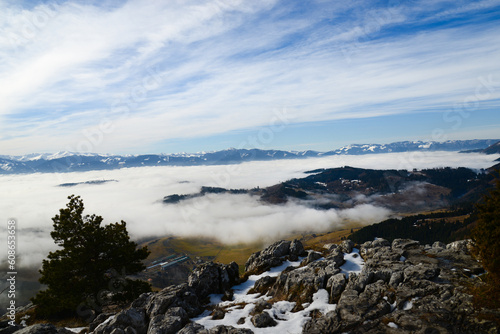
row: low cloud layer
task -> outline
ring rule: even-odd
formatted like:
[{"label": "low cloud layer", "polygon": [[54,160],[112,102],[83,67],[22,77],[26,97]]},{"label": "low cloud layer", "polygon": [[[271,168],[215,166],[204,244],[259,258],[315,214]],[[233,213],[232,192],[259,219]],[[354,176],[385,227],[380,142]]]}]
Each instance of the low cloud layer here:
[{"label": "low cloud layer", "polygon": [[[20,266],[41,266],[41,261],[55,246],[50,236],[52,225],[51,219],[67,202],[67,196],[73,194],[83,196],[87,214],[94,213],[103,216],[105,224],[124,220],[133,239],[171,235],[188,236],[199,235],[213,237],[227,243],[279,238],[294,232],[314,232],[332,230],[343,225],[347,221],[354,221],[364,224],[375,223],[389,216],[391,211],[369,203],[361,204],[351,209],[320,211],[293,202],[274,206],[263,204],[255,197],[248,195],[215,194],[174,204],[164,204],[160,201],[165,195],[197,193],[201,186],[215,186],[235,189],[240,188],[266,187],[296,177],[305,177],[304,171],[320,168],[338,167],[347,165],[366,168],[424,168],[448,166],[455,167],[488,168],[496,157],[477,154],[461,154],[445,152],[435,152],[422,155],[401,153],[358,156],[338,156],[315,159],[243,163],[239,165],[183,167],[154,167],[134,168],[110,171],[96,171],[81,173],[9,175],[0,176],[0,186],[2,190],[0,197],[0,233],[6,235],[7,221],[12,218],[17,221],[18,259]],[[74,187],[58,187],[63,183],[76,183],[90,180],[118,180],[98,185],[81,184]],[[6,249],[6,241],[4,237],[0,241],[0,249]],[[5,256],[0,262],[5,263]]]}]

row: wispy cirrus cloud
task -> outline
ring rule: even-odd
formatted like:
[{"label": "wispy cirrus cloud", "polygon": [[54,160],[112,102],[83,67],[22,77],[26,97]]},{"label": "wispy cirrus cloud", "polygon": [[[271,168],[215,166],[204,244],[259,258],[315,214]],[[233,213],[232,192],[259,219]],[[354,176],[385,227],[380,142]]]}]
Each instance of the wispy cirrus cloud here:
[{"label": "wispy cirrus cloud", "polygon": [[[292,123],[373,117],[420,112],[436,112],[453,106],[475,91],[478,77],[491,75],[500,82],[498,15],[500,1],[415,1],[395,3],[360,1],[342,3],[263,0],[249,2],[233,0],[217,1],[150,2],[131,0],[123,3],[91,4],[50,2],[29,8],[9,2],[0,2],[3,19],[0,23],[0,124],[2,148],[6,154],[61,150],[77,144],[84,131],[90,131],[106,119],[114,125],[102,142],[91,149],[100,152],[142,152],[168,139],[204,137],[266,125],[272,116],[273,108],[286,106]],[[481,100],[478,108],[492,109],[499,106],[500,87]]]}]

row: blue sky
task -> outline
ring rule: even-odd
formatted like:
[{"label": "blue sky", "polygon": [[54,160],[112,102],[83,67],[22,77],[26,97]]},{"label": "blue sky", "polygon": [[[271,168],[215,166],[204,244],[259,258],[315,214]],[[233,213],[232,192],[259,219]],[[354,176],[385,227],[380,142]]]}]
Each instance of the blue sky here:
[{"label": "blue sky", "polygon": [[487,138],[500,138],[500,1],[363,1],[291,0],[145,1],[0,1],[0,154],[67,151],[110,153],[165,153],[219,150],[231,147],[250,147],[325,151],[352,143],[384,143],[402,140],[435,140]]}]

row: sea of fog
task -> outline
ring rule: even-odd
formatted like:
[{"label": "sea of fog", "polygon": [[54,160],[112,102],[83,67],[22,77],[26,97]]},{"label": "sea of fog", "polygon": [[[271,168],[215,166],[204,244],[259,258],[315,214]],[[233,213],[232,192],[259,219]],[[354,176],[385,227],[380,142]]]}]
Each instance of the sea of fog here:
[{"label": "sea of fog", "polygon": [[[291,202],[285,205],[267,205],[259,202],[258,198],[247,195],[213,195],[184,201],[177,204],[163,204],[162,199],[165,195],[196,193],[202,185],[236,189],[241,188],[266,187],[293,178],[305,177],[304,172],[313,169],[346,166],[380,169],[417,169],[448,166],[453,167],[463,166],[478,169],[491,167],[498,155],[466,154],[447,152],[420,153],[416,152],[353,156],[336,156],[298,160],[284,160],[260,162],[250,162],[234,165],[182,167],[149,167],[57,174],[0,175],[0,235],[7,236],[7,221],[14,218],[17,222],[18,266],[38,267],[49,251],[55,248],[50,235],[52,228],[51,218],[66,205],[68,196],[74,194],[83,197],[87,214],[94,213],[103,216],[105,224],[125,220],[131,237],[136,240],[147,237],[160,237],[170,235],[212,237],[227,243],[273,240],[293,232],[312,231],[320,232],[340,227],[348,220],[368,224],[380,221],[392,214],[386,209],[366,204],[347,210],[317,210]],[[64,183],[78,183],[92,180],[116,180],[101,184],[82,184],[71,187],[59,187]],[[0,249],[7,249],[5,236],[0,241]],[[0,262],[5,265],[6,255]]]}]

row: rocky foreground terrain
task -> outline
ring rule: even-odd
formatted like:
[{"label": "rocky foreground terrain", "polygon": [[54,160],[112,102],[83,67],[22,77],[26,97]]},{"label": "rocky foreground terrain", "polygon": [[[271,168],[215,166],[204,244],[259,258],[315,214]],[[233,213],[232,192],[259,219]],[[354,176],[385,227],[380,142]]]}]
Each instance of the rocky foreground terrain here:
[{"label": "rocky foreground terrain", "polygon": [[[237,263],[226,265],[209,262],[198,266],[191,274],[186,284],[168,287],[159,292],[143,294],[128,307],[116,314],[101,314],[86,328],[80,330],[97,334],[159,334],[178,333],[182,334],[201,333],[352,333],[499,333],[500,310],[479,309],[473,305],[468,288],[482,283],[479,277],[484,271],[480,265],[468,252],[469,241],[458,241],[446,245],[440,242],[424,246],[413,240],[397,239],[390,243],[382,238],[358,246],[347,240],[339,245],[326,245],[324,249],[305,251],[300,241],[280,241],[251,256],[245,266],[246,273],[243,278],[239,277]],[[17,330],[18,334],[53,333],[69,333],[69,329],[57,328],[49,324],[39,324]]]}]

